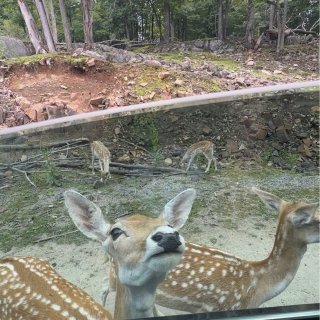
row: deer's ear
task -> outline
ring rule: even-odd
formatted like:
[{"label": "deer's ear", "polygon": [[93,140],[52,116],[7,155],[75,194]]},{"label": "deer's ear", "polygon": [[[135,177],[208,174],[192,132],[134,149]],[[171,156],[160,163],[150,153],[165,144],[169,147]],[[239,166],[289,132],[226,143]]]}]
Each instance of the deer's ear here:
[{"label": "deer's ear", "polygon": [[167,222],[171,226],[178,230],[180,228],[184,225],[188,217],[195,199],[196,193],[195,189],[190,188],[182,192],[166,204],[161,215]]},{"label": "deer's ear", "polygon": [[252,192],[253,192],[258,195],[263,202],[269,207],[277,211],[279,211],[280,206],[283,201],[278,197],[270,193],[266,192],[254,187],[252,187]]},{"label": "deer's ear", "polygon": [[294,225],[304,225],[308,224],[314,220],[315,219],[319,220],[319,213],[315,218],[316,213],[319,208],[319,203],[312,203],[314,204],[309,204],[299,208],[292,213],[290,215],[291,220]]},{"label": "deer's ear", "polygon": [[73,190],[69,190],[64,193],[65,204],[67,208],[69,214],[74,223],[81,232],[88,237],[95,240],[102,242],[106,239],[107,234],[110,228],[110,224],[105,221],[99,207],[79,193]]}]

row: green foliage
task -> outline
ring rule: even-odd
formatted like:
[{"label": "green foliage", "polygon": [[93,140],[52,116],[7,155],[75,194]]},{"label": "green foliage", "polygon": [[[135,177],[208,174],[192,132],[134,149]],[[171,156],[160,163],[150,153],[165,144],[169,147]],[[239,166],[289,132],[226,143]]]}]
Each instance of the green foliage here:
[{"label": "green foliage", "polygon": [[263,165],[267,165],[271,157],[272,153],[272,147],[269,145],[265,145],[263,151],[262,157],[262,161]]},{"label": "green foliage", "polygon": [[60,183],[61,175],[57,169],[53,161],[53,159],[49,152],[46,149],[44,152],[44,157],[46,162],[45,167],[46,172],[45,175],[45,181],[47,185],[52,186],[60,186]]},{"label": "green foliage", "polygon": [[[93,21],[94,41],[100,41],[110,39],[125,39],[132,40],[151,39],[160,40],[164,33],[164,0],[137,0],[133,1],[117,0],[98,0],[94,2],[93,15]],[[174,27],[174,38],[178,40],[191,40],[199,38],[211,38],[217,36],[218,14],[218,0],[169,0],[170,9]],[[27,36],[24,22],[16,0],[0,0],[0,35],[11,36],[26,40]],[[307,30],[312,27],[319,17],[319,0],[290,0],[288,10],[289,21],[288,26],[292,28],[303,27]],[[247,1],[237,0],[230,0],[227,15],[228,24],[227,29],[227,35],[244,36],[247,17]],[[83,21],[80,0],[65,0],[73,41],[78,42],[83,41]],[[260,29],[265,27],[268,23],[270,5],[263,0],[255,0],[255,32],[256,36],[260,33]],[[56,15],[58,34],[58,40],[63,41],[64,37],[58,1],[54,1],[54,7]],[[41,25],[34,2],[30,0],[26,0],[38,29],[41,34]]]},{"label": "green foliage", "polygon": [[152,114],[146,114],[144,115],[140,115],[134,118],[134,126],[136,129],[136,131],[140,132],[142,138],[147,139],[148,145],[152,153],[154,153],[156,159],[160,155],[158,154],[159,148],[159,135],[158,130],[156,126],[154,118]]}]

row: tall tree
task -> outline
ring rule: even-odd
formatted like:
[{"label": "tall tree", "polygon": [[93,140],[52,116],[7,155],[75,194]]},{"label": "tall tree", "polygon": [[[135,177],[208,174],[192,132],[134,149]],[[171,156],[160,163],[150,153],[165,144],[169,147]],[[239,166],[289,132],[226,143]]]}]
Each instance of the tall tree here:
[{"label": "tall tree", "polygon": [[245,40],[245,44],[247,48],[253,48],[254,46],[254,0],[247,0],[247,8],[246,27]]},{"label": "tall tree", "polygon": [[219,40],[224,41],[226,40],[227,30],[228,11],[229,9],[229,0],[219,0],[218,5],[218,38]]},{"label": "tall tree", "polygon": [[56,50],[55,45],[51,31],[50,26],[48,21],[46,12],[43,0],[34,0],[34,1],[36,5],[37,9],[40,19],[43,31],[46,41],[49,51],[50,52],[55,52]]},{"label": "tall tree", "polygon": [[276,4],[277,16],[278,40],[277,38],[277,47],[276,51],[278,55],[284,49],[285,33],[286,21],[287,17],[288,5],[288,0],[284,0],[284,6],[282,11],[281,13],[281,8],[279,2],[279,0],[277,0]]},{"label": "tall tree", "polygon": [[48,0],[48,3],[50,15],[50,23],[52,34],[54,41],[54,43],[57,43],[58,41],[57,27],[56,18],[53,2],[53,0]]},{"label": "tall tree", "polygon": [[93,0],[81,0],[81,4],[83,15],[83,19],[84,39],[84,49],[87,50],[91,50],[93,47],[93,17],[92,13],[93,9]]},{"label": "tall tree", "polygon": [[64,0],[59,0],[59,5],[62,23],[63,25],[64,34],[66,45],[68,51],[72,51],[73,47],[72,44],[72,40],[71,36],[70,27],[66,11],[66,9]]},{"label": "tall tree", "polygon": [[169,0],[164,0],[163,6],[164,14],[164,42],[169,43],[171,38],[170,35],[170,30],[171,32],[170,23],[170,19],[171,15],[170,10],[170,4]]},{"label": "tall tree", "polygon": [[45,53],[46,51],[43,46],[41,40],[40,36],[36,28],[34,20],[32,15],[27,4],[24,0],[18,0],[18,4],[22,15],[26,25],[29,37],[35,49],[36,54],[37,53]]}]

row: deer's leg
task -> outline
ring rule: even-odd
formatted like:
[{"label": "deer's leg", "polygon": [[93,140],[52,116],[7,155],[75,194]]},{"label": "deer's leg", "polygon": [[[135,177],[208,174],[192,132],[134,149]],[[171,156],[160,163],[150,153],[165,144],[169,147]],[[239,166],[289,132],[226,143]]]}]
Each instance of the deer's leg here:
[{"label": "deer's leg", "polygon": [[186,171],[188,171],[189,170],[194,158],[194,156],[191,156],[189,162],[188,163],[188,167],[187,165]]},{"label": "deer's leg", "polygon": [[101,182],[103,182],[103,173],[105,172],[104,169],[103,160],[102,162],[99,158],[99,162],[101,174],[101,180],[100,178]]},{"label": "deer's leg", "polygon": [[206,168],[205,172],[206,174],[209,170],[212,162],[212,159],[207,158],[208,162],[207,168]]},{"label": "deer's leg", "polygon": [[95,158],[93,148],[91,147],[92,161],[92,175],[94,175],[94,156]]},{"label": "deer's leg", "polygon": [[218,162],[216,158],[215,157],[213,158],[215,169],[216,172],[218,170],[217,165]]},{"label": "deer's leg", "polygon": [[110,169],[110,161],[108,160],[106,160],[105,165],[105,172],[107,173],[107,177],[110,178],[111,178]]},{"label": "deer's leg", "polygon": [[107,297],[110,292],[110,290],[109,286],[106,286],[102,293],[102,306],[105,307],[106,305],[106,301]]}]

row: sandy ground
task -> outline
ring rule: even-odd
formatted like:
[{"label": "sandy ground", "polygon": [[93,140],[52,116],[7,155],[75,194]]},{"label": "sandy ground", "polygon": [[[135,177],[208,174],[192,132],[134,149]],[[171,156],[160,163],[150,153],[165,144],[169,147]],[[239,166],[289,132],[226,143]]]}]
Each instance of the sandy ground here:
[{"label": "sandy ground", "polygon": [[[109,267],[103,252],[98,243],[89,240],[85,245],[78,246],[74,244],[66,245],[59,245],[52,241],[47,242],[40,245],[29,246],[20,249],[14,248],[5,254],[6,255],[29,255],[41,257],[45,257],[52,263],[56,264],[56,270],[63,276],[86,291],[98,301],[101,301],[102,284],[107,282],[107,272]],[[240,257],[247,259],[253,260],[265,258],[272,247],[273,237],[275,230],[275,226],[274,222],[270,222],[267,227],[260,230],[257,230],[248,225],[247,221],[241,221],[238,226],[238,230],[231,230],[220,227],[214,227],[206,226],[201,234],[194,234],[189,240],[199,243],[208,244],[206,239],[213,235],[220,239],[215,246],[219,248],[235,254]],[[310,245],[302,261],[299,269],[293,281],[285,291],[275,298],[264,304],[264,306],[295,305],[293,304],[315,303],[319,302],[320,281],[319,266],[319,244]],[[114,302],[114,294],[110,294],[107,303],[107,307],[112,311]],[[162,309],[163,314],[177,314],[172,310]],[[0,258],[4,255],[0,250]]]}]

